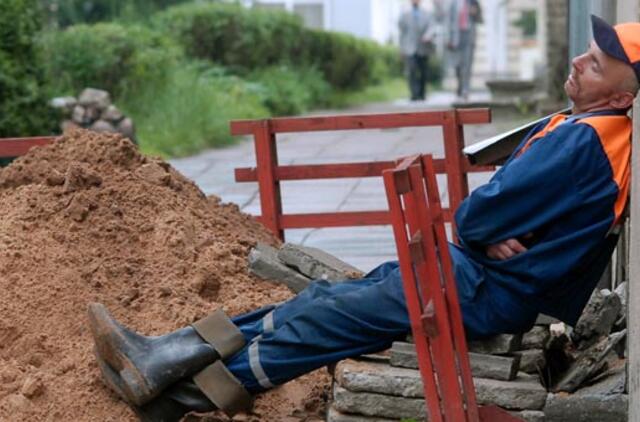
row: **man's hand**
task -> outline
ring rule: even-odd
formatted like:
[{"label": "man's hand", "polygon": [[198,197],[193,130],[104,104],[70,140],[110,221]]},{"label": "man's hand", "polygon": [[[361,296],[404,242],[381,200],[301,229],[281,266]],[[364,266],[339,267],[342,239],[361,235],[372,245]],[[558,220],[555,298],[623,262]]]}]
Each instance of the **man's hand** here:
[{"label": "man's hand", "polygon": [[486,253],[489,258],[494,259],[501,260],[505,260],[513,257],[514,256],[527,251],[527,248],[520,243],[517,239],[509,239],[496,244],[491,245],[486,248]]}]

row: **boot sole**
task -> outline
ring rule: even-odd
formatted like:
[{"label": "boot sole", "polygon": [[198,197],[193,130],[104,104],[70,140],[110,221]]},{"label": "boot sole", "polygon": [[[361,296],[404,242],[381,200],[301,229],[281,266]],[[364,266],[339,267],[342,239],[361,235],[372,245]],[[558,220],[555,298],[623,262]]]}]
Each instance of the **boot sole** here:
[{"label": "boot sole", "polygon": [[148,384],[144,375],[122,350],[128,346],[128,340],[124,337],[122,329],[112,317],[103,305],[96,303],[91,303],[88,308],[89,325],[95,344],[95,350],[99,361],[107,365],[107,370],[101,370],[107,384],[124,400],[133,405],[142,406],[154,398],[153,389]]}]

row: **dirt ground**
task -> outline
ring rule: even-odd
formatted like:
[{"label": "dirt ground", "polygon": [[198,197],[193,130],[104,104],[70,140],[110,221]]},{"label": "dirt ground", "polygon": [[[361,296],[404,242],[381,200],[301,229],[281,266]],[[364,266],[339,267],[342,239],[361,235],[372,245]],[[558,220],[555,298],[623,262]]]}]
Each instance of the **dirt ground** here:
[{"label": "dirt ground", "polygon": [[[68,133],[50,146],[37,148],[0,171],[0,421],[133,421],[135,415],[103,385],[95,361],[85,313],[88,302],[103,302],[120,321],[144,334],[158,335],[188,324],[221,307],[231,316],[292,296],[286,288],[250,276],[246,269],[246,255],[257,240],[276,244],[276,240],[250,217],[239,212],[235,205],[221,204],[217,197],[207,197],[191,182],[161,160],[141,156],[133,144],[118,135],[97,134],[80,130]],[[320,370],[258,397],[253,413],[234,418],[247,421],[293,421],[321,419],[330,379],[325,370]],[[220,415],[209,415],[203,420],[226,420]]]}]

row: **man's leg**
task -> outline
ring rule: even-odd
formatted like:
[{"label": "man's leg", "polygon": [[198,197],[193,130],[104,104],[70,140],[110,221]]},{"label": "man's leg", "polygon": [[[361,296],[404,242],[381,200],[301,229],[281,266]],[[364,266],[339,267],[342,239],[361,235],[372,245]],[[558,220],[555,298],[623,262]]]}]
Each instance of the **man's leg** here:
[{"label": "man's leg", "polygon": [[428,56],[417,56],[418,64],[419,75],[418,80],[418,93],[419,99],[424,100],[426,99],[426,90],[428,70]]},{"label": "man's leg", "polygon": [[[390,346],[391,342],[405,335],[410,328],[400,273],[396,263],[383,265],[384,278],[364,281],[363,285],[338,295],[324,295],[313,298],[291,315],[287,315],[274,331],[258,337],[237,354],[225,362],[229,372],[251,393],[257,393],[286,382],[310,371],[342,359],[382,350]],[[275,310],[276,323],[279,309]]]},{"label": "man's leg", "polygon": [[410,99],[413,101],[419,99],[419,81],[418,56],[415,54],[410,56],[406,56],[405,60],[406,66],[406,71],[408,79],[408,83],[410,92]]}]

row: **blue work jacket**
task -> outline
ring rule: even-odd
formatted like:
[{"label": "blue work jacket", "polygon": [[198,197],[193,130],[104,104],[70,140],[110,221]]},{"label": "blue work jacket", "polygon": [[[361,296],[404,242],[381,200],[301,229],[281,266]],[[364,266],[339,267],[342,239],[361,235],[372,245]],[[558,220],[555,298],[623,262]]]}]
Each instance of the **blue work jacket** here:
[{"label": "blue work jacket", "polygon": [[[465,324],[475,337],[503,332],[519,332],[530,329],[539,313],[545,313],[574,326],[607,264],[616,239],[611,230],[620,220],[628,197],[630,177],[631,123],[625,113],[618,111],[602,111],[573,116],[557,115],[540,123],[525,138],[506,163],[497,171],[489,182],[473,191],[461,204],[455,216],[459,246],[452,245],[451,251]],[[487,246],[512,238],[519,239],[529,250],[506,260],[491,259],[486,254]]]}]

